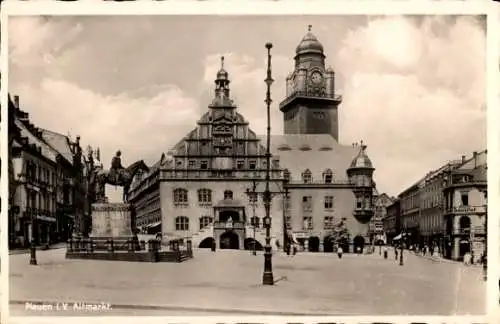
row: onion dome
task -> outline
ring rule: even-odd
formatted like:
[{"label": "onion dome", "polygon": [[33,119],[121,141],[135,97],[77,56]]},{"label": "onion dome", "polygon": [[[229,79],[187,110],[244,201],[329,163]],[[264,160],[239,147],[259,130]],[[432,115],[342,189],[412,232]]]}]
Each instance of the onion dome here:
[{"label": "onion dome", "polygon": [[367,157],[366,150],[367,146],[363,144],[362,140],[361,142],[361,146],[360,150],[358,154],[351,163],[350,168],[351,169],[357,168],[358,169],[374,169],[371,161],[368,156]]},{"label": "onion dome", "polygon": [[224,68],[224,56],[222,56],[221,59],[221,67],[219,71],[217,73],[217,80],[228,80],[228,73]]},{"label": "onion dome", "polygon": [[308,27],[308,31],[299,44],[296,49],[296,54],[298,55],[308,53],[314,53],[323,54],[323,46],[318,40],[315,35],[312,34],[311,31],[312,26],[310,24]]}]

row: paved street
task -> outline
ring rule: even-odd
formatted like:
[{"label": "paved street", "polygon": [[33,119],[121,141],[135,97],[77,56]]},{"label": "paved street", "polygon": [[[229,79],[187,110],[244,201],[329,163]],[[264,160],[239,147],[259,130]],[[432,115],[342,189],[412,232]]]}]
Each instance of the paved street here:
[{"label": "paved street", "polygon": [[[65,260],[63,249],[38,252],[39,266],[29,266],[29,256],[20,254],[10,256],[11,300],[20,301],[110,303],[112,308],[99,314],[122,315],[205,315],[232,314],[295,315],[366,315],[370,314],[389,315],[458,315],[469,314],[478,315],[484,313],[485,289],[480,267],[468,267],[455,263],[435,261],[405,253],[405,266],[399,266],[391,253],[389,260],[384,260],[377,252],[373,255],[345,255],[341,261],[334,254],[299,254],[294,257],[275,255],[273,262],[276,286],[261,286],[263,263],[262,255],[255,257],[247,251],[219,251],[215,254],[205,250],[195,250],[195,259],[180,264],[168,263],[132,263],[99,261]],[[25,315],[44,311],[34,311],[26,312],[23,305],[14,305],[11,315]],[[52,311],[50,315],[82,315],[82,311]]]}]

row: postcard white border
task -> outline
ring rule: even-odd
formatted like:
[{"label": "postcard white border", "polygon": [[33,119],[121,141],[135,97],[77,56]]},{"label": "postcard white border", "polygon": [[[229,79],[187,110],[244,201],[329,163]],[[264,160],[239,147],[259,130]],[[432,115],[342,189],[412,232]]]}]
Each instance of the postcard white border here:
[{"label": "postcard white border", "polygon": [[[73,323],[124,323],[227,323],[231,322],[248,323],[283,323],[289,322],[314,323],[324,322],[361,323],[383,322],[398,323],[421,322],[432,323],[460,323],[485,322],[492,323],[500,317],[498,282],[500,273],[499,265],[500,191],[500,141],[500,109],[499,105],[500,73],[499,65],[500,59],[500,5],[489,1],[478,0],[464,1],[439,1],[413,0],[404,1],[304,0],[265,1],[261,0],[225,0],[197,1],[187,0],[118,2],[104,2],[85,0],[74,2],[58,2],[47,0],[37,1],[4,1],[1,10],[1,40],[0,63],[2,77],[1,102],[0,156],[7,157],[7,132],[8,36],[7,29],[9,16],[36,15],[240,15],[407,15],[487,15],[487,78],[488,146],[488,215],[496,215],[490,218],[488,225],[488,274],[487,307],[488,317],[478,316],[362,316],[301,317],[245,316],[153,317],[33,317],[11,317],[7,323],[65,323],[69,320]],[[0,282],[1,296],[1,323],[6,323],[8,316],[8,237],[7,205],[8,178],[1,176],[0,187],[4,207],[0,212],[0,238],[1,276]],[[2,158],[1,170],[8,170],[7,158]]]}]

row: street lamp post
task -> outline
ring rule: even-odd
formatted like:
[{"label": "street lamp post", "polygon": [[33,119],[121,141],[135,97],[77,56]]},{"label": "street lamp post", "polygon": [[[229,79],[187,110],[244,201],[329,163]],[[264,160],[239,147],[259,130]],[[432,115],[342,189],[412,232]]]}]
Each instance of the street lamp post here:
[{"label": "street lamp post", "polygon": [[36,216],[34,211],[33,209],[29,212],[31,212],[31,233],[30,252],[30,265],[37,265],[36,250],[35,231],[35,222]]},{"label": "street lamp post", "polygon": [[270,188],[270,156],[271,158],[270,149],[270,105],[272,101],[271,99],[270,88],[274,80],[272,79],[271,72],[271,55],[270,51],[272,47],[272,43],[268,42],[265,46],[268,53],[267,76],[265,80],[267,87],[265,103],[267,107],[267,137],[266,160],[266,177],[265,175],[266,184],[264,194],[265,219],[264,223],[266,228],[266,241],[264,257],[264,262],[263,285],[273,285],[274,283],[272,268],[272,257],[270,241],[271,241],[270,234],[271,221],[270,214],[271,195]]},{"label": "street lamp post", "polygon": [[404,241],[403,243],[403,238],[405,235],[405,233],[403,232],[401,237],[400,250],[399,261],[399,265],[402,266],[404,265],[403,252],[403,247]]},{"label": "street lamp post", "polygon": [[253,180],[252,188],[251,192],[247,187],[247,194],[252,205],[252,209],[253,215],[252,219],[251,224],[253,228],[253,249],[252,254],[256,256],[256,238],[255,240],[256,232],[256,226],[257,224],[255,222],[256,218],[255,207],[257,201],[256,182],[257,181]]}]

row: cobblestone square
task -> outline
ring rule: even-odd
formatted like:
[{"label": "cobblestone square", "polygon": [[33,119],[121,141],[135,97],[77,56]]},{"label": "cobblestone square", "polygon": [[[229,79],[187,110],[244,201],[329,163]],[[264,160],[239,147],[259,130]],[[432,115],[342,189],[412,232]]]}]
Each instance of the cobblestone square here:
[{"label": "cobblestone square", "polygon": [[[262,286],[263,255],[254,256],[247,251],[218,251],[214,253],[204,250],[196,250],[194,259],[180,264],[162,263],[129,263],[125,262],[68,260],[64,258],[65,249],[38,252],[39,266],[28,266],[29,256],[25,254],[12,255],[10,265],[11,302],[17,303],[12,308],[12,315],[41,315],[36,311],[25,311],[24,301],[108,303],[112,304],[112,310],[99,315],[131,314],[144,315],[163,315],[180,314],[187,315],[232,314],[305,315],[461,315],[465,314],[478,315],[484,313],[485,297],[485,285],[482,279],[480,267],[468,267],[455,263],[434,261],[405,252],[405,266],[399,266],[392,255],[386,260],[377,253],[370,255],[346,255],[340,260],[333,254],[304,253],[291,257],[278,253],[273,256],[274,277],[276,282],[275,286]],[[85,315],[81,312],[55,312],[51,315]]]}]

